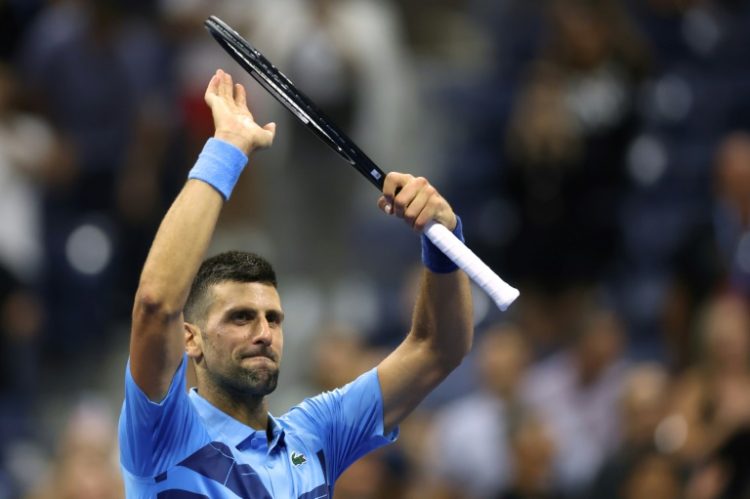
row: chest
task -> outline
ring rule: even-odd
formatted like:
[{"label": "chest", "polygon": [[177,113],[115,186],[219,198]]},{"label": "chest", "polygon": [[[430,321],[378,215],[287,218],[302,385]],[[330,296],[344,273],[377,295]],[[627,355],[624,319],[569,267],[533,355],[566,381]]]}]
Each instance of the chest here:
[{"label": "chest", "polygon": [[162,475],[156,478],[156,498],[171,498],[177,490],[192,492],[200,497],[223,498],[280,498],[317,499],[329,498],[329,489],[324,471],[324,455],[291,438],[291,442],[280,443],[269,450],[267,446],[253,440],[237,449],[216,441],[208,443]]},{"label": "chest", "polygon": [[329,498],[327,479],[325,472],[325,458],[322,450],[313,448],[301,440],[292,437],[287,439],[269,451],[265,446],[259,444],[256,448],[244,449],[237,453],[242,461],[250,464],[258,474],[271,497],[284,497],[306,499]]}]

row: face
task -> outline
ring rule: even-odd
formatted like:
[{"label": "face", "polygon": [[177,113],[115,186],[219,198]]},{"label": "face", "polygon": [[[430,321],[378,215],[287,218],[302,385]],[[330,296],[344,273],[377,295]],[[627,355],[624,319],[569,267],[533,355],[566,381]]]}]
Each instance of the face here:
[{"label": "face", "polygon": [[278,292],[273,285],[255,282],[247,283],[228,281],[213,285],[209,291],[211,303],[206,313],[205,323],[200,333],[188,339],[188,353],[196,360],[199,376],[212,387],[236,395],[263,396],[272,392],[276,387],[283,346],[282,324],[283,313]]},{"label": "face", "polygon": [[750,224],[750,136],[743,133],[737,133],[731,135],[723,142],[718,154],[717,172],[718,194],[725,202],[740,214],[743,223]]},{"label": "face", "polygon": [[643,364],[632,369],[625,382],[620,402],[622,423],[625,439],[630,443],[638,446],[652,441],[655,430],[665,416],[668,385],[668,374],[661,366],[649,364]]},{"label": "face", "polygon": [[595,380],[617,359],[621,352],[623,333],[618,319],[612,312],[606,311],[596,312],[577,344],[579,373],[581,380],[585,383]]},{"label": "face", "polygon": [[724,370],[743,370],[747,368],[750,349],[750,337],[748,333],[750,326],[747,309],[742,301],[733,297],[725,297],[717,300],[711,307],[706,325],[706,348],[705,353],[713,365]]},{"label": "face", "polygon": [[624,484],[624,495],[627,499],[648,497],[671,498],[680,497],[680,486],[674,466],[666,457],[659,455],[645,457],[637,464]]},{"label": "face", "polygon": [[528,347],[520,330],[512,326],[502,325],[489,331],[482,339],[481,347],[479,351],[478,365],[483,382],[495,393],[503,397],[510,397],[514,395],[524,375],[529,359]]}]

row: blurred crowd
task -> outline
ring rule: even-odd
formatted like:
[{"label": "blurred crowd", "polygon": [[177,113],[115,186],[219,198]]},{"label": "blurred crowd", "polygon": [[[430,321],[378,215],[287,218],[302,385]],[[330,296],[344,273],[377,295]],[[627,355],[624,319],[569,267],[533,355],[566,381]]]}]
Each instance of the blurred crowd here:
[{"label": "blurred crowd", "polygon": [[398,443],[355,462],[337,483],[336,499],[414,498],[501,499],[735,499],[750,498],[750,57],[750,2],[741,0],[0,0],[0,498],[121,498],[115,427],[121,401],[131,299],[154,231],[213,126],[202,96],[207,80],[221,66],[247,85],[251,109],[259,121],[279,123],[275,147],[255,156],[222,215],[212,251],[239,247],[265,254],[277,268],[286,316],[286,349],[279,392],[271,400],[276,414],[308,395],[339,386],[377,363],[407,332],[420,253],[417,236],[376,210],[377,193],[248,78],[202,28],[210,13],[223,18],[269,57],[383,168],[428,176],[462,217],[468,245],[522,293],[508,313],[499,313],[481,292],[475,292],[476,347],[464,363],[403,425]]}]

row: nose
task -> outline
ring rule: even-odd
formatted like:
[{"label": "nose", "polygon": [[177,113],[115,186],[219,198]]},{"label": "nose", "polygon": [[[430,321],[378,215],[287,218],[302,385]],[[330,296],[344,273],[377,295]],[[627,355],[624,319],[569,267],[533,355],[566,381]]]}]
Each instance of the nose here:
[{"label": "nose", "polygon": [[271,329],[270,325],[265,317],[259,317],[254,332],[253,343],[261,344],[267,346],[271,345],[272,339]]}]

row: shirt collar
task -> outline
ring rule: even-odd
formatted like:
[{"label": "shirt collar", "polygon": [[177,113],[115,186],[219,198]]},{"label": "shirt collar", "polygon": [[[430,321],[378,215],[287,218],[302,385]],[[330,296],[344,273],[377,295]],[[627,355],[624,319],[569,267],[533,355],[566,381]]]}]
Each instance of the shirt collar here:
[{"label": "shirt collar", "polygon": [[[200,416],[206,424],[207,430],[212,439],[220,440],[242,451],[251,441],[259,439],[263,442],[267,442],[266,430],[256,430],[238,421],[214,406],[199,394],[194,386],[189,392],[189,398]],[[283,442],[284,430],[277,420],[268,412],[272,435],[272,439],[268,446],[269,453],[278,445]]]}]

